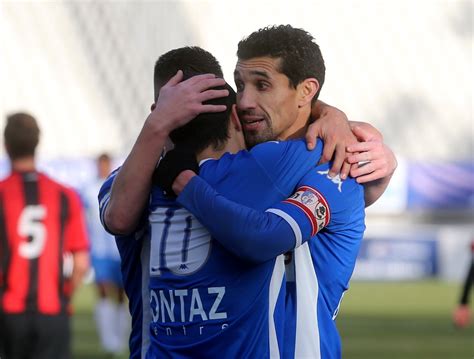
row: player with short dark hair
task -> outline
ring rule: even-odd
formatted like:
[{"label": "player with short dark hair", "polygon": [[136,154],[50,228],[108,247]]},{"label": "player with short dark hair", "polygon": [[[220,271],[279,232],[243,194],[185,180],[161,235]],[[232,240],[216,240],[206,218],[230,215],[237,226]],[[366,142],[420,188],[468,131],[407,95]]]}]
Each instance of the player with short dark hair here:
[{"label": "player with short dark hair", "polygon": [[4,135],[5,147],[8,155],[11,160],[28,157],[33,157],[35,154],[36,148],[39,142],[40,131],[35,119],[30,115],[26,113],[16,113],[7,117],[7,123],[4,130]]},{"label": "player with short dark hair", "polygon": [[[205,104],[207,100],[228,95],[228,90],[216,90],[212,88],[227,85],[221,77],[222,72],[216,59],[209,52],[197,47],[188,47],[174,50],[163,55],[157,60],[154,73],[155,101],[151,107],[152,112],[146,120],[138,141],[122,167],[114,171],[104,183],[99,193],[99,204],[101,220],[105,228],[116,235],[116,242],[122,259],[122,272],[125,291],[129,299],[129,309],[132,316],[132,329],[129,342],[130,358],[144,358],[149,347],[150,335],[150,321],[149,308],[150,298],[148,286],[149,278],[150,242],[146,211],[127,211],[117,216],[110,216],[109,208],[114,206],[114,202],[124,197],[133,198],[138,193],[129,193],[135,189],[139,190],[138,195],[149,198],[149,184],[158,159],[164,147],[167,136],[175,129],[185,124],[202,112],[208,113],[225,111],[226,107],[221,105]],[[128,171],[137,165],[136,170],[143,175],[144,184],[135,179],[127,185]],[[138,216],[138,222],[131,233],[123,233],[122,226],[128,222],[130,216]],[[183,81],[183,70],[187,72],[198,71],[208,74],[195,76]],[[147,159],[137,157],[142,148],[141,141],[146,144]],[[115,179],[120,174],[125,175],[125,183],[123,187],[116,184]],[[179,102],[179,98],[185,98],[188,93],[195,94],[194,101]],[[186,60],[190,65],[180,66]],[[146,176],[146,166],[149,166],[149,172]],[[146,194],[142,188],[147,188]],[[179,65],[172,65],[175,61]],[[196,65],[192,59],[196,59]]]},{"label": "player with short dark hair", "polygon": [[[310,94],[312,98],[309,108],[315,104],[325,79],[325,65],[319,46],[313,41],[313,37],[304,30],[294,28],[288,25],[268,27],[259,30],[239,42],[237,51],[238,61],[234,73],[234,77],[237,90],[239,115],[244,127],[244,131],[247,145],[251,147],[259,143],[271,140],[303,137],[305,129],[311,117],[309,112],[307,117],[296,115],[296,109],[291,102],[300,100],[297,96],[302,99]],[[264,103],[261,109],[257,108],[257,100]],[[278,91],[280,89],[289,91]]]},{"label": "player with short dark hair", "polygon": [[[312,35],[306,31],[302,29],[295,28],[289,25],[278,25],[280,26],[266,27],[253,33],[238,43],[237,57],[241,60],[247,60],[260,57],[267,57],[279,59],[279,71],[288,77],[290,86],[296,89],[299,84],[308,78],[315,78],[318,82],[320,87],[312,101],[315,103],[318,98],[325,79],[325,64],[318,44],[315,43]],[[308,59],[312,59],[312,61],[305,61]]]},{"label": "player with short dark hair", "polygon": [[[82,209],[78,195],[73,190],[54,181],[42,173],[37,171],[35,165],[35,151],[39,141],[39,128],[35,120],[30,114],[17,113],[7,117],[4,133],[5,147],[11,163],[11,174],[0,182],[0,311],[4,318],[2,338],[6,358],[70,358],[70,330],[69,326],[70,298],[74,289],[80,282],[88,266],[88,243]],[[68,253],[72,254],[74,267],[70,278],[64,275],[64,256]]]}]

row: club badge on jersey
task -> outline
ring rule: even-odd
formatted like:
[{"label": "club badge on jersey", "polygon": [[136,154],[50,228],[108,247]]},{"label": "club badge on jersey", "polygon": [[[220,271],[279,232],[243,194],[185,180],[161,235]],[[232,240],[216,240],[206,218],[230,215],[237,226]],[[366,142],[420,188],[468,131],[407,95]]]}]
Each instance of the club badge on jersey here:
[{"label": "club badge on jersey", "polygon": [[330,213],[329,206],[326,200],[319,191],[309,186],[300,186],[297,190],[291,197],[284,201],[284,202],[292,204],[300,208],[310,220],[312,227],[312,231],[311,235],[313,236],[330,222]]}]

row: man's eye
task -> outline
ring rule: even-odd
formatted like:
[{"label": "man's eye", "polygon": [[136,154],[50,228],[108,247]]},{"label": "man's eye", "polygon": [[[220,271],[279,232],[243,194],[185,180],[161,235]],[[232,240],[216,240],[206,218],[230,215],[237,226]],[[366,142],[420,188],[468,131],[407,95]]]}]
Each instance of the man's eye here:
[{"label": "man's eye", "polygon": [[236,81],[235,84],[236,84],[236,88],[237,92],[239,92],[243,91],[244,87],[243,83],[241,82]]},{"label": "man's eye", "polygon": [[263,81],[259,81],[258,83],[257,81],[257,88],[260,90],[264,90],[268,88],[269,87],[268,83],[267,83]]}]

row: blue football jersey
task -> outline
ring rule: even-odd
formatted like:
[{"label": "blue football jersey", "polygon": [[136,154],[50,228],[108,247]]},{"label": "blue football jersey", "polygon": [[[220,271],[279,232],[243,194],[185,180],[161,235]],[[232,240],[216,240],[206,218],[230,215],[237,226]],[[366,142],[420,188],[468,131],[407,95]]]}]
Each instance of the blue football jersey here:
[{"label": "blue football jersey", "polygon": [[315,235],[307,242],[288,254],[286,264],[287,284],[284,358],[341,358],[340,338],[336,328],[335,321],[343,295],[348,288],[365,228],[365,207],[363,187],[350,177],[342,182],[338,176],[331,178],[328,175],[330,164],[324,164],[312,170],[299,181],[296,192],[289,198],[273,208],[287,213],[299,223],[304,223],[305,219],[311,223]]},{"label": "blue football jersey", "polygon": [[[148,354],[149,358],[258,358],[281,357],[283,344],[285,285],[283,256],[261,263],[256,263],[243,260],[227,250],[215,240],[196,218],[176,202],[165,197],[161,190],[155,187],[152,191],[149,219],[150,228],[149,293],[151,315],[150,332],[151,345]],[[251,151],[242,151],[235,155],[226,154],[219,160],[209,160],[201,165],[200,176],[221,193],[232,200],[261,211],[288,197],[301,179],[318,162],[321,155],[322,144],[318,143],[317,150],[308,151],[303,140],[282,142],[270,142],[255,146]]]},{"label": "blue football jersey", "polygon": [[346,289],[353,270],[360,242],[364,229],[364,204],[362,187],[352,178],[343,182],[338,177],[328,178],[329,165],[323,165],[309,171],[300,182],[296,191],[291,197],[263,212],[258,211],[229,200],[218,193],[203,180],[198,177],[194,177],[177,200],[200,219],[222,245],[243,258],[257,262],[265,261],[289,250],[297,243],[307,243],[287,254],[287,287],[285,312],[284,353],[286,358],[325,358],[340,357],[341,349],[339,339],[334,322],[342,295]]},{"label": "blue football jersey", "polygon": [[[121,259],[121,266],[122,278],[124,289],[129,300],[129,310],[132,318],[131,325],[131,332],[129,340],[130,359],[140,359],[144,358],[149,345],[149,322],[150,324],[148,282],[150,251],[150,244],[148,227],[145,216],[137,228],[132,234],[125,236],[115,236],[115,240]],[[110,198],[110,193],[113,182],[117,174],[118,170],[114,170],[106,180],[100,189],[98,198],[99,202],[100,220],[105,229],[108,230],[104,221],[104,214]]]}]

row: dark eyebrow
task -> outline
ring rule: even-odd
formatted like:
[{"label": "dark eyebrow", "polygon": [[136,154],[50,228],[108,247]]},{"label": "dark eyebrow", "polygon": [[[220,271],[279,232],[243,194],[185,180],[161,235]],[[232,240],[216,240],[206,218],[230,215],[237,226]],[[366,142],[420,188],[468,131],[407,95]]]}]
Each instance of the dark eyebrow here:
[{"label": "dark eyebrow", "polygon": [[256,75],[261,76],[267,79],[271,78],[270,77],[267,72],[263,71],[254,70],[252,71],[251,72],[252,75]]},{"label": "dark eyebrow", "polygon": [[[267,79],[270,79],[270,77],[266,71],[253,70],[249,72],[251,75],[255,75],[263,77]],[[236,69],[234,72],[234,78],[240,78],[240,75],[238,71]]]}]

